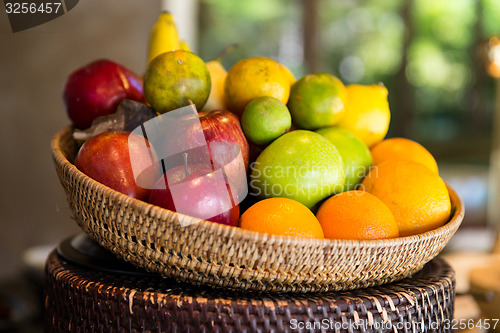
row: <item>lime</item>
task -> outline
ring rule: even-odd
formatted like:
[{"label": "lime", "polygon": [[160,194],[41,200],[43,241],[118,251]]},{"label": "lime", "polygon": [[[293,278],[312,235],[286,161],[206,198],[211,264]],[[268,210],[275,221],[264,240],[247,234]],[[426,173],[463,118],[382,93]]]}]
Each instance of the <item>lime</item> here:
[{"label": "lime", "polygon": [[292,116],[293,122],[299,127],[305,129],[313,130],[334,125],[339,122],[343,115],[347,97],[346,89],[342,82],[336,77],[327,73],[318,73],[305,76],[299,80],[292,86],[288,103],[288,107]]},{"label": "lime", "polygon": [[268,144],[289,130],[291,126],[291,116],[286,106],[279,100],[273,97],[267,96],[264,96],[253,99],[246,107],[241,118],[241,125],[244,133],[249,141],[258,145],[266,145]]},{"label": "lime", "polygon": [[353,190],[361,182],[368,172],[373,162],[371,154],[367,146],[357,137],[350,132],[344,129],[336,127],[330,127],[315,131],[320,134],[333,143],[339,152],[343,160],[346,177],[346,181],[344,187],[344,191]]},{"label": "lime", "polygon": [[153,59],[149,64],[144,77],[144,92],[146,99],[156,112],[163,113],[188,105],[189,100],[193,102],[199,111],[203,107],[207,100],[211,89],[211,78],[205,62],[195,54],[188,51],[180,50],[176,50],[161,54]]}]

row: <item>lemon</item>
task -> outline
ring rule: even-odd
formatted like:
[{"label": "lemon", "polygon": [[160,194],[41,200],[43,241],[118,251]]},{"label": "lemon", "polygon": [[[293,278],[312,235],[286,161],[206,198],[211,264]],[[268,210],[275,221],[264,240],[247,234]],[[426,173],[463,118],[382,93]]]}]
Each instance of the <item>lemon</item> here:
[{"label": "lemon", "polygon": [[358,137],[369,147],[383,140],[387,133],[389,126],[391,116],[389,106],[387,99],[388,93],[387,88],[381,84],[363,85],[354,84],[346,86],[347,94],[347,101],[345,113],[338,126],[346,129]]},{"label": "lemon", "polygon": [[207,100],[211,89],[211,78],[205,62],[195,54],[188,51],[180,50],[176,50],[161,54],[153,59],[148,65],[144,78],[144,92],[146,99],[156,112],[163,113],[188,105],[189,100],[193,102],[199,110],[203,107]]},{"label": "lemon", "polygon": [[205,105],[201,111],[210,112],[210,111],[219,109],[226,110],[226,105],[224,91],[224,84],[227,74],[227,72],[220,62],[219,60],[213,60],[206,63],[206,65],[209,71],[211,79],[211,89],[209,97]]},{"label": "lemon", "polygon": [[327,73],[318,73],[304,76],[293,85],[291,89],[288,105],[294,124],[300,128],[312,130],[337,124],[343,116],[347,96],[344,84],[336,77]]},{"label": "lemon", "polygon": [[243,59],[238,62],[229,70],[226,78],[224,87],[227,105],[230,111],[240,116],[243,112],[246,106],[252,99],[263,96],[268,96],[273,97],[279,100],[285,105],[288,100],[290,92],[290,77],[283,68],[284,66],[275,60],[265,57],[255,57],[253,58]]}]

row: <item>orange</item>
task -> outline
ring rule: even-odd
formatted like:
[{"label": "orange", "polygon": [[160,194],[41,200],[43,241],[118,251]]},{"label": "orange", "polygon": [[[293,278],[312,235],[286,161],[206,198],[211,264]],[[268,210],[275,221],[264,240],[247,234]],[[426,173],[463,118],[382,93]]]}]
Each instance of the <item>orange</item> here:
[{"label": "orange", "polygon": [[227,105],[230,111],[240,116],[244,110],[246,106],[252,99],[263,96],[268,96],[276,98],[286,105],[289,97],[292,78],[283,65],[272,59],[265,57],[256,57],[241,60],[231,67],[227,74],[224,85],[224,89]]},{"label": "orange", "polygon": [[315,215],[304,205],[292,199],[284,198],[271,198],[260,201],[253,205],[243,213],[240,219],[240,228],[248,230],[277,235],[296,236],[310,238],[324,238],[322,229]]},{"label": "orange", "polygon": [[206,102],[209,96],[211,88],[211,80],[210,73],[204,61],[194,53],[182,50],[176,50],[163,53],[157,56],[148,64],[144,78],[144,94],[147,101],[155,111],[162,114],[188,105],[189,100],[195,104],[198,109],[202,108]]},{"label": "orange", "polygon": [[399,160],[387,160],[372,168],[361,184],[360,188],[378,197],[389,207],[398,223],[400,236],[408,236],[432,230],[445,224],[450,217],[451,207],[449,194],[445,183],[438,175],[423,164],[411,161]]},{"label": "orange", "polygon": [[290,85],[293,85],[296,81],[296,79],[294,75],[290,70],[288,67],[281,63],[279,63],[281,69],[284,73],[284,75],[288,78]]},{"label": "orange", "polygon": [[367,192],[354,190],[345,192],[333,196],[326,200],[320,207],[316,215],[323,229],[325,238],[338,239],[356,239],[360,240],[373,239],[394,238],[399,236],[399,232],[398,225],[390,209],[379,199],[373,195]]},{"label": "orange", "polygon": [[402,160],[407,160],[421,163],[423,164],[436,173],[438,173],[438,166],[435,159],[429,151],[420,144],[412,140],[404,138],[391,138],[382,141],[371,148],[371,152],[374,165],[379,164],[384,161],[393,159]]},{"label": "orange", "polygon": [[287,105],[291,114],[294,124],[301,129],[313,130],[338,124],[344,115],[347,96],[346,89],[342,81],[332,74],[326,73],[317,73],[304,76],[292,85],[290,92],[290,96]]},{"label": "orange", "polygon": [[369,147],[383,140],[388,130],[391,116],[387,98],[388,94],[387,88],[381,84],[366,85],[352,84],[346,86],[347,98],[344,114],[337,126],[346,129],[358,137]]}]

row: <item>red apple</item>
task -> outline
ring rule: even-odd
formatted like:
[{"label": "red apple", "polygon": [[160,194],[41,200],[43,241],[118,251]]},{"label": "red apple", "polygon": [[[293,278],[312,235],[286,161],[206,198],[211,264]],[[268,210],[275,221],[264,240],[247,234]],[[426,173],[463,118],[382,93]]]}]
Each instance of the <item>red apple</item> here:
[{"label": "red apple", "polygon": [[[173,167],[166,172],[157,183],[162,185],[155,186],[156,189],[163,188],[169,184],[174,184],[178,183],[182,181],[189,175],[196,173],[203,173],[212,172],[211,166],[208,164],[204,164],[199,163],[195,164],[187,164],[187,171],[185,165],[180,165]],[[167,183],[164,183],[166,179]]]},{"label": "red apple", "polygon": [[[144,149],[146,140],[143,137],[123,131],[107,131],[91,138],[85,142],[79,150],[75,159],[75,166],[86,175],[103,184],[113,189],[135,198],[146,201],[149,197],[151,189],[160,175],[155,154],[151,149]],[[132,167],[131,154],[134,159],[135,176]],[[139,186],[138,183],[144,186]]]},{"label": "red apple", "polygon": [[131,71],[121,65],[109,60],[103,59],[93,62],[83,67],[78,69],[69,76],[66,82],[64,90],[63,98],[67,113],[75,127],[82,129],[89,128],[96,117],[108,115],[114,113],[119,103],[125,99],[129,99],[145,103],[142,79]]},{"label": "red apple", "polygon": [[[207,169],[194,172],[190,174],[182,180],[175,182],[184,171],[184,166],[179,166],[171,169],[162,177],[157,182],[156,189],[152,190],[149,199],[150,203],[167,209],[198,218],[222,224],[234,226],[237,225],[239,217],[239,206],[237,201],[233,196],[232,187],[224,177],[221,171],[214,171]],[[201,165],[195,165],[190,167],[192,171],[199,169]],[[165,189],[158,189],[163,186]]]},{"label": "red apple", "polygon": [[198,113],[205,138],[208,143],[215,142],[222,142],[235,143],[239,146],[246,170],[248,168],[249,158],[249,144],[241,128],[238,118],[231,112],[223,110],[216,110],[209,112],[200,112]]}]

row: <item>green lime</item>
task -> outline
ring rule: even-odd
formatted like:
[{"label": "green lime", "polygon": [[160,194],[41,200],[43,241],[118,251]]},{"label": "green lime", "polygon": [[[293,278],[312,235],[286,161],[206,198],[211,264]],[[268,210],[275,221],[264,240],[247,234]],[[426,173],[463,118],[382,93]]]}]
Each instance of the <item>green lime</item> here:
[{"label": "green lime", "polygon": [[211,85],[211,78],[205,62],[195,54],[188,51],[180,50],[176,50],[161,54],[153,59],[148,65],[144,78],[144,92],[146,99],[156,112],[163,113],[182,107],[187,106],[189,101],[193,102],[199,111],[203,107],[207,100],[210,93]]},{"label": "green lime", "polygon": [[248,140],[257,145],[267,145],[290,129],[291,125],[291,115],[286,105],[276,98],[268,96],[263,96],[254,99],[247,105],[242,115],[241,120],[242,129]]},{"label": "green lime", "polygon": [[310,130],[315,130],[319,128],[331,126],[337,124],[344,114],[344,108],[347,98],[347,93],[344,84],[336,77],[327,73],[318,73],[305,76],[296,82],[292,87],[290,93],[290,97],[287,104],[291,114],[294,123],[297,127]]},{"label": "green lime", "polygon": [[316,131],[316,133],[320,134],[333,143],[339,152],[342,158],[346,175],[346,179],[344,187],[344,191],[353,190],[362,180],[366,175],[372,165],[372,157],[369,148],[357,137],[347,130],[336,127],[328,127]]}]

